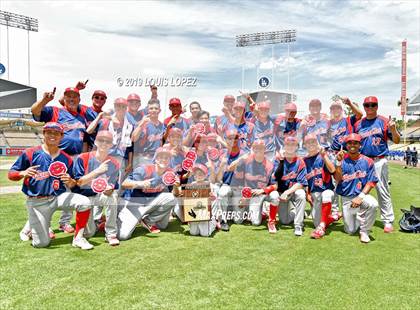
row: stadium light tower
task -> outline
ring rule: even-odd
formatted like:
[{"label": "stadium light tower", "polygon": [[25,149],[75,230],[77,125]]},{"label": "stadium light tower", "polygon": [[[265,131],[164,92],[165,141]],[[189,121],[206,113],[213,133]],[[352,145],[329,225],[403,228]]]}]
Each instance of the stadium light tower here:
[{"label": "stadium light tower", "polygon": [[0,10],[0,25],[5,25],[7,30],[6,34],[7,54],[7,77],[9,81],[9,73],[10,69],[9,64],[9,27],[12,27],[20,29],[27,30],[28,54],[28,85],[30,85],[30,31],[38,32],[38,20],[34,18],[26,16]]},{"label": "stadium light tower", "polygon": [[[296,30],[282,30],[284,31],[262,32],[249,34],[237,35],[236,38],[236,47],[242,47],[272,44],[272,58],[274,62],[274,45],[274,44],[287,43],[288,48],[287,65],[287,77],[288,75],[287,84],[288,91],[290,87],[290,72],[289,67],[290,47],[290,43],[296,41]],[[244,87],[244,65],[242,65],[242,91]],[[274,70],[274,63],[272,65],[272,80],[273,82]]]}]

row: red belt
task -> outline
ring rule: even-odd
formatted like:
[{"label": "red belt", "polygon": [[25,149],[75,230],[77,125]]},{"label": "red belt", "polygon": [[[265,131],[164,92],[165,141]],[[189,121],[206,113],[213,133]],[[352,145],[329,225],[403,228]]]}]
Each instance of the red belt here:
[{"label": "red belt", "polygon": [[369,157],[373,160],[382,159],[386,157],[384,156],[378,156],[374,157]]},{"label": "red belt", "polygon": [[33,199],[44,199],[53,197],[55,196],[28,196],[28,198]]}]

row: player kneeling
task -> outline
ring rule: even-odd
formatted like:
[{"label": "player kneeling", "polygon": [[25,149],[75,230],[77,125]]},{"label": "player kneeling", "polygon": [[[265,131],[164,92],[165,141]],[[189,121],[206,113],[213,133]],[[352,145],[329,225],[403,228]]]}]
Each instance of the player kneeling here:
[{"label": "player kneeling", "polygon": [[325,230],[331,223],[335,221],[331,214],[332,202],[334,195],[334,187],[332,181],[332,175],[335,171],[334,165],[329,158],[327,152],[320,148],[316,135],[310,134],[304,138],[305,147],[308,152],[308,156],[304,159],[307,171],[306,178],[308,182],[308,199],[312,206],[312,215],[314,226],[317,228],[312,232],[311,237],[317,239],[322,238],[325,234]]},{"label": "player kneeling", "polygon": [[378,204],[377,200],[369,194],[370,190],[375,187],[378,180],[375,172],[373,160],[365,156],[360,154],[361,138],[360,134],[350,134],[345,140],[348,152],[346,155],[343,150],[337,154],[336,161],[336,171],[334,175],[338,185],[337,186],[336,193],[342,196],[344,229],[347,234],[355,234],[360,227],[360,241],[364,243],[370,242],[369,233],[375,221],[376,211]]},{"label": "player kneeling", "polygon": [[22,192],[27,196],[27,200],[26,204],[28,212],[32,238],[32,245],[39,248],[48,246],[51,240],[49,234],[49,229],[52,215],[57,209],[64,210],[76,210],[76,227],[72,246],[87,250],[94,248],[83,236],[84,230],[88,220],[90,212],[90,202],[88,198],[79,194],[67,192],[67,188],[72,188],[76,185],[76,181],[72,177],[72,170],[73,166],[71,157],[63,151],[59,149],[59,145],[63,136],[64,130],[61,124],[50,122],[43,126],[44,142],[41,146],[26,149],[23,153],[12,166],[8,174],[9,180],[18,181],[24,179],[22,187]]},{"label": "player kneeling", "polygon": [[271,204],[270,206],[268,227],[269,233],[276,233],[276,216],[278,212],[280,224],[288,225],[294,222],[294,234],[297,236],[302,236],[303,232],[304,211],[306,202],[306,195],[303,189],[307,185],[306,174],[306,166],[302,159],[297,157],[298,140],[294,137],[290,136],[285,139],[284,159],[279,153],[276,159],[274,176],[277,184],[266,189],[266,193],[276,190],[281,194],[279,198],[279,205]]},{"label": "player kneeling", "polygon": [[130,238],[135,228],[139,221],[150,233],[159,233],[161,229],[165,229],[168,225],[171,212],[176,203],[176,199],[172,193],[172,187],[176,180],[175,174],[169,167],[172,152],[167,148],[161,147],[156,150],[155,164],[142,165],[136,168],[122,184],[122,188],[130,190],[126,197],[127,203],[121,211],[118,216],[120,222],[119,235],[119,240],[126,240]]},{"label": "player kneeling", "polygon": [[[80,154],[73,168],[74,177],[77,181],[77,186],[76,191],[90,199],[90,204],[100,208],[105,207],[105,214],[106,218],[105,227],[105,240],[112,246],[120,245],[117,236],[117,205],[118,199],[117,194],[119,173],[120,164],[116,158],[108,155],[113,143],[113,136],[111,132],[104,130],[98,132],[95,141],[96,150],[91,152]],[[93,213],[91,213],[85,232],[85,236],[88,237],[95,235],[97,228],[94,219]]]}]

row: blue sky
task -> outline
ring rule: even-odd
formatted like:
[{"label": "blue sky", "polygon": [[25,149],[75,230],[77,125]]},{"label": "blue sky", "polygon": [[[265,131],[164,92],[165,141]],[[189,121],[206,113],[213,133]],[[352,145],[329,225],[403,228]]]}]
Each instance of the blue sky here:
[{"label": "blue sky", "polygon": [[[290,55],[291,91],[296,94],[299,109],[304,113],[311,98],[320,98],[327,112],[331,96],[337,93],[360,103],[366,95],[377,95],[381,101],[380,113],[397,116],[399,109],[394,105],[400,95],[400,55],[401,41],[406,37],[408,41],[408,97],[420,88],[420,4],[416,1],[209,1],[121,1],[58,1],[54,2],[32,1],[0,1],[0,9],[39,18],[40,33],[31,34],[32,84],[41,92],[57,86],[59,91],[78,80],[90,78],[89,86],[82,98],[88,103],[91,92],[98,87],[107,90],[111,99],[136,91],[146,99],[149,95],[147,87],[135,88],[117,87],[117,77],[191,76],[199,78],[196,88],[175,88],[161,89],[160,97],[163,101],[175,95],[185,102],[198,100],[212,113],[220,112],[223,95],[229,93],[236,95],[241,87],[241,67],[246,65],[245,90],[256,90],[257,74],[271,76],[271,68],[274,64],[274,89],[286,90],[287,49],[285,45],[275,45],[273,60],[270,47],[235,48],[235,35],[249,33],[290,29],[297,29],[297,41],[291,45]],[[11,29],[11,80],[26,83],[26,32]],[[2,26],[0,41],[0,57],[5,63],[5,30]]]}]

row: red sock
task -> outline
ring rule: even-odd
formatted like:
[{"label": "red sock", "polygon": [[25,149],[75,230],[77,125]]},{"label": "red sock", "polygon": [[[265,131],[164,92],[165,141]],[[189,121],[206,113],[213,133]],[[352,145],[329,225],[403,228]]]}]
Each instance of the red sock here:
[{"label": "red sock", "polygon": [[269,222],[276,222],[276,218],[278,211],[278,206],[277,206],[270,204],[269,211]]},{"label": "red sock", "polygon": [[331,210],[332,206],[332,203],[330,202],[326,203],[322,203],[321,210],[321,223],[324,223],[326,228],[333,222],[330,217]]},{"label": "red sock", "polygon": [[76,221],[75,236],[77,236],[77,235],[80,230],[81,229],[86,227],[90,214],[90,210],[85,210],[87,211],[77,211],[76,214]]}]

